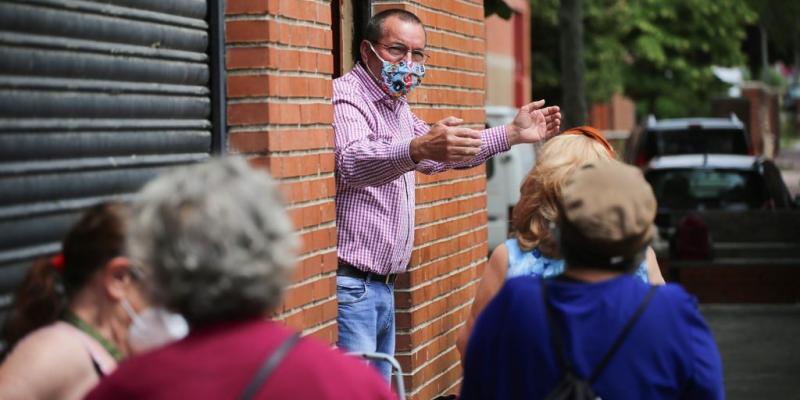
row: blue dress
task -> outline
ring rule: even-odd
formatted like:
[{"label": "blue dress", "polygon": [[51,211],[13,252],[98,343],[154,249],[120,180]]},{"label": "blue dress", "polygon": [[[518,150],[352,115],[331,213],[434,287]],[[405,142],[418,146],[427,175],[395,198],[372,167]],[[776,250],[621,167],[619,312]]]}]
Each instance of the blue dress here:
[{"label": "blue dress", "polygon": [[[505,241],[505,244],[508,250],[508,270],[506,275],[506,279],[522,276],[541,276],[545,278],[551,278],[562,274],[564,270],[564,259],[553,259],[546,257],[540,252],[538,248],[526,252],[521,249],[516,238],[512,238]],[[640,278],[643,282],[648,283],[647,265],[644,259],[636,271],[634,275]]]}]

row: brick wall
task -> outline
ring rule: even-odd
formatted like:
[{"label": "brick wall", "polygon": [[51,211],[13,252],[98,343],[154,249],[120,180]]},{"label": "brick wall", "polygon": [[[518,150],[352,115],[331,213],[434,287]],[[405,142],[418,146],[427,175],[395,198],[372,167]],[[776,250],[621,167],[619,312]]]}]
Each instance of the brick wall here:
[{"label": "brick wall", "polygon": [[333,66],[330,1],[227,0],[226,8],[226,41],[227,45],[229,145],[232,153],[245,154],[255,166],[266,169],[280,181],[290,208],[290,214],[303,239],[302,257],[278,318],[295,328],[334,344],[337,336],[335,286],[336,253],[335,213],[333,197],[335,193],[331,95]]},{"label": "brick wall", "polygon": [[752,144],[757,154],[759,154],[771,159],[777,154],[779,127],[778,117],[779,111],[777,95],[767,86],[759,82],[748,82],[742,86],[742,96],[749,100],[749,125],[747,128],[750,133]]},{"label": "brick wall", "polygon": [[663,266],[671,279],[683,285],[685,289],[703,303],[786,303],[795,304],[800,302],[800,264],[781,262],[771,262],[765,261],[742,264],[709,263],[704,266],[700,261],[681,268],[678,262],[671,264],[667,261]]},{"label": "brick wall", "polygon": [[[482,166],[464,171],[453,171],[433,176],[418,174],[415,243],[409,273],[401,276],[396,285],[397,332],[397,357],[406,372],[406,389],[412,399],[430,399],[441,393],[455,393],[462,374],[455,342],[456,336],[467,315],[476,287],[478,269],[484,267],[487,251],[485,170]],[[485,33],[482,1],[379,1],[373,1],[373,12],[389,8],[403,8],[416,14],[425,23],[427,34],[427,48],[431,55],[424,84],[410,96],[413,111],[421,118],[431,123],[451,115],[462,118],[473,127],[481,129],[485,120]]]}]

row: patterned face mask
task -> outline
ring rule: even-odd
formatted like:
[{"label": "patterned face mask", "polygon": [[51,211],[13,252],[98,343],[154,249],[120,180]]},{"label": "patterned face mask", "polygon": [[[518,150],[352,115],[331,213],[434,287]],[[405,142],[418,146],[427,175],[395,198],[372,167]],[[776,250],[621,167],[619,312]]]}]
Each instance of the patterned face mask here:
[{"label": "patterned face mask", "polygon": [[370,47],[375,55],[383,64],[379,81],[382,90],[394,98],[407,95],[412,89],[420,85],[425,74],[425,65],[404,59],[395,63],[391,63],[385,60],[378,55],[371,43],[369,43]]}]

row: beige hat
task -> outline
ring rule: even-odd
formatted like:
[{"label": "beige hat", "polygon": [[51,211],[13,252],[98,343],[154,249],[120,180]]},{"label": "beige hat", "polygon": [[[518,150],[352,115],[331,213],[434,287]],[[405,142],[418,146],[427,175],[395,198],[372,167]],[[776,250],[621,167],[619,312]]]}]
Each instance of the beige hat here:
[{"label": "beige hat", "polygon": [[[645,180],[639,169],[614,161],[585,165],[574,173],[564,186],[559,206],[561,210],[561,224],[560,228],[561,242],[570,251],[564,251],[569,261],[576,261],[588,265],[612,265],[639,256],[655,235],[655,228],[653,224],[656,213],[656,201],[651,187]],[[569,259],[577,256],[577,260]]]}]

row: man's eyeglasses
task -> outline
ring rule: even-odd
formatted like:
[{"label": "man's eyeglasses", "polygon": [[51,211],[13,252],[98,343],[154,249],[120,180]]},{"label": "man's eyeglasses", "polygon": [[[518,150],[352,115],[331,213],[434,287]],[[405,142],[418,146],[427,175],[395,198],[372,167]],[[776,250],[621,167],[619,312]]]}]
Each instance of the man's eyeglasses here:
[{"label": "man's eyeglasses", "polygon": [[420,63],[425,63],[429,57],[423,50],[415,49],[417,50],[412,50],[402,45],[396,44],[390,45],[386,45],[382,43],[378,42],[372,42],[383,47],[390,56],[393,57],[392,62],[398,61],[405,57],[409,53],[411,53],[411,58],[413,62]]}]

